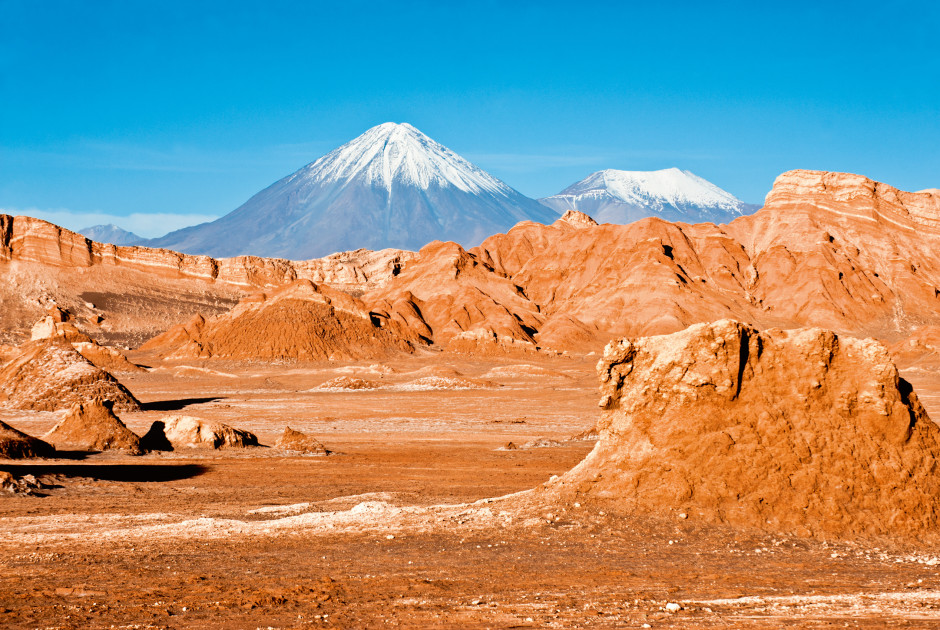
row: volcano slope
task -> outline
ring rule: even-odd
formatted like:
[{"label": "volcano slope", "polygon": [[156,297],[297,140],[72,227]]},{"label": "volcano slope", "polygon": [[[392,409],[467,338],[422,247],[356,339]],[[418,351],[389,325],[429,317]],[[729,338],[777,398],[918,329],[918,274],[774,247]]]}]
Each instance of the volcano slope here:
[{"label": "volcano slope", "polygon": [[820,329],[758,331],[746,324],[725,320],[709,324],[699,324],[672,335],[611,342],[598,365],[605,414],[599,423],[600,440],[590,455],[556,484],[578,499],[601,499],[629,513],[650,513],[804,535],[923,537],[936,534],[940,493],[940,433],[905,380],[901,379],[884,346],[873,340],[859,340]]}]

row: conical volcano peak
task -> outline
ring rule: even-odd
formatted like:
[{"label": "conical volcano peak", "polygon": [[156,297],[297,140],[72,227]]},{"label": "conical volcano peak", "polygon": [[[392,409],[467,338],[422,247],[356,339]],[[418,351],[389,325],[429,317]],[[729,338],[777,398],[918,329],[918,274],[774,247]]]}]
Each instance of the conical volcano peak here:
[{"label": "conical volcano peak", "polygon": [[512,189],[407,123],[387,122],[371,128],[350,142],[338,148],[301,170],[296,176],[319,183],[355,180],[362,180],[372,186],[389,190],[397,183],[413,186],[426,190],[436,185],[442,188],[454,187],[464,192],[473,193],[487,192],[505,195]]},{"label": "conical volcano peak", "polygon": [[256,194],[238,209],[213,222],[187,228],[153,240],[149,244],[184,252],[222,256],[246,254],[302,259],[324,256],[334,252],[363,248],[374,249],[392,248],[418,250],[432,240],[455,241],[470,248],[494,233],[507,231],[519,221],[533,220],[548,224],[557,219],[559,214],[525,196],[406,123],[385,122],[367,130],[359,136]]}]

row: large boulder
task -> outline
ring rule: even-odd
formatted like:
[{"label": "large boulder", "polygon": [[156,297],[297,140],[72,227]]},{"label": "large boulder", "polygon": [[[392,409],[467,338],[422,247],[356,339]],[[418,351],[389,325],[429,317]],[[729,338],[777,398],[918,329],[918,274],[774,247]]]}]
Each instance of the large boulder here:
[{"label": "large boulder", "polygon": [[163,432],[166,439],[174,449],[189,447],[214,449],[230,447],[240,448],[259,445],[257,437],[253,434],[245,430],[239,429],[220,423],[189,416],[168,416],[163,419]]},{"label": "large boulder", "polygon": [[140,411],[140,404],[132,394],[109,373],[97,367],[75,350],[62,336],[29,342],[20,347],[20,353],[0,368],[0,404],[13,408],[43,411],[52,411],[69,408],[76,403],[90,402],[96,398],[111,401],[115,409],[121,411]]},{"label": "large boulder", "polygon": [[90,402],[74,404],[64,417],[44,438],[59,450],[88,451],[99,451],[119,449],[128,451],[132,454],[141,454],[143,450],[140,443],[140,438],[127,427],[113,412],[113,402],[96,398]]},{"label": "large boulder", "polygon": [[698,324],[676,334],[611,342],[598,365],[604,412],[599,443],[583,462],[556,482],[556,487],[577,497],[601,499],[627,511],[653,513],[802,534],[825,535],[923,535],[935,530],[940,519],[940,430],[927,415],[908,383],[901,379],[884,346],[875,341],[842,337],[822,329],[759,331],[745,324],[727,320],[709,324]]},{"label": "large boulder", "polygon": [[42,457],[54,457],[54,448],[47,443],[22,432],[1,421],[0,422],[0,458],[15,459]]}]

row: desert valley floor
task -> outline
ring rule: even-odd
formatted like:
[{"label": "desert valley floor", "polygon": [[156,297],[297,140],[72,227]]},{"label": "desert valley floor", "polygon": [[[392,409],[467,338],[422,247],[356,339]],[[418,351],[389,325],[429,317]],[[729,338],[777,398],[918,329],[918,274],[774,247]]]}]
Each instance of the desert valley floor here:
[{"label": "desert valley floor", "polygon": [[[317,437],[334,453],[328,456],[291,456],[272,448],[179,451],[133,456],[112,452],[0,465],[0,470],[36,476],[34,495],[13,495],[0,501],[0,623],[5,628],[128,628],[475,627],[486,628],[565,627],[934,627],[940,623],[940,550],[892,542],[836,542],[698,524],[694,519],[615,516],[590,502],[540,505],[537,487],[576,465],[594,446],[589,432],[599,416],[595,356],[485,360],[426,351],[389,361],[268,365],[155,361],[131,354],[131,358],[157,369],[122,376],[122,381],[144,404],[144,412],[121,415],[130,428],[143,435],[153,420],[178,412],[222,421],[254,432],[263,444],[273,444],[286,425]],[[940,379],[930,369],[905,371],[934,417],[940,417]],[[3,411],[2,419],[33,435],[43,435],[57,420],[52,412]],[[359,390],[354,379],[382,386]],[[339,377],[330,390],[317,387]]]}]

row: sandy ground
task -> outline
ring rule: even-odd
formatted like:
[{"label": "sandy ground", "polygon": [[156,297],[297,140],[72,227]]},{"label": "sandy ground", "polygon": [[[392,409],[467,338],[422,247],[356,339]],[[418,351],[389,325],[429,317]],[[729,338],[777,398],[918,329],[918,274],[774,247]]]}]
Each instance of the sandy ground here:
[{"label": "sandy ground", "polygon": [[[827,542],[607,513],[598,505],[552,505],[539,489],[542,483],[576,465],[594,445],[590,440],[569,438],[590,429],[597,417],[594,357],[481,361],[434,353],[375,364],[312,365],[162,364],[136,357],[158,369],[121,378],[146,405],[145,412],[123,416],[129,427],[142,434],[155,419],[178,413],[219,420],[255,432],[264,444],[273,444],[285,425],[312,434],[337,454],[326,457],[293,455],[271,448],[211,452],[196,450],[133,457],[108,453],[29,463],[0,462],[0,470],[35,475],[44,486],[35,495],[0,498],[0,626],[7,628],[69,628],[524,627],[940,627],[940,550],[905,544]],[[39,436],[55,424],[56,414],[1,411],[0,419]],[[940,381],[931,370],[908,374],[934,418],[940,416]],[[339,375],[365,379],[378,387],[351,391],[317,389]],[[521,446],[538,440],[550,446],[505,450],[507,441]]]}]

